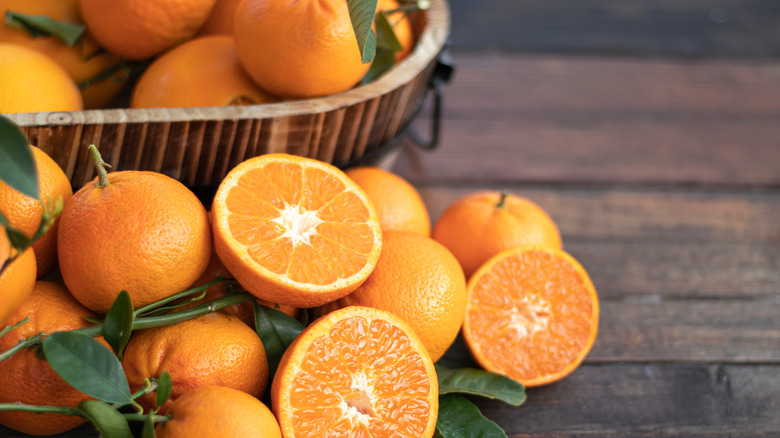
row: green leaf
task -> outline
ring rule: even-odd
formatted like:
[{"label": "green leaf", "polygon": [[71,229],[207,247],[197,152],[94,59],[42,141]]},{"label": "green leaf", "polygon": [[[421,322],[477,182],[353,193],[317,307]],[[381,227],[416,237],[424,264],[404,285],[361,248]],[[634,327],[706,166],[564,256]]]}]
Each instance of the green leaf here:
[{"label": "green leaf", "polygon": [[86,30],[84,25],[56,20],[46,15],[33,15],[7,11],[6,14],[6,25],[20,29],[28,32],[35,38],[43,36],[53,36],[58,38],[71,47],[75,45],[81,38]]},{"label": "green leaf", "polygon": [[270,378],[273,378],[281,358],[287,348],[304,328],[302,323],[278,310],[274,309],[255,303],[254,307],[255,311],[255,324],[257,333],[263,344],[268,362]]},{"label": "green leaf", "polygon": [[393,51],[381,47],[376,49],[376,56],[371,66],[368,71],[364,76],[360,82],[365,85],[372,82],[380,77],[388,71],[395,65],[396,55]]},{"label": "green leaf", "polygon": [[437,364],[435,366],[438,378],[440,395],[455,393],[471,395],[499,400],[514,406],[519,406],[525,402],[526,396],[525,389],[523,385],[505,376],[479,369],[468,368],[456,369],[448,369]]},{"label": "green leaf", "polygon": [[0,175],[2,180],[17,191],[39,200],[39,189],[37,172],[29,142],[25,134],[9,119],[0,114]]},{"label": "green leaf", "polygon": [[403,50],[402,46],[396,35],[392,25],[389,20],[388,16],[384,11],[380,11],[375,18],[376,28],[377,48],[383,48],[395,52],[399,52]]},{"label": "green leaf", "polygon": [[363,63],[370,63],[374,58],[377,41],[372,28],[372,24],[377,7],[378,0],[347,0],[348,9],[354,32],[357,39]]},{"label": "green leaf", "polygon": [[88,395],[107,402],[127,404],[132,402],[129,385],[118,358],[101,343],[89,336],[73,332],[56,332],[45,338],[42,345],[46,359],[54,370],[72,387]]},{"label": "green leaf", "polygon": [[95,400],[87,400],[79,403],[78,408],[85,416],[96,428],[100,434],[100,438],[133,438],[128,422],[115,408],[104,402]]},{"label": "green leaf", "polygon": [[460,334],[444,354],[436,363],[447,368],[481,368],[480,366],[473,358],[468,347]]},{"label": "green leaf", "polygon": [[507,438],[506,434],[497,424],[483,416],[477,407],[465,398],[458,396],[451,395],[440,397],[438,418],[436,427],[438,435],[443,438]]},{"label": "green leaf", "polygon": [[20,252],[29,247],[32,246],[33,240],[25,234],[11,225],[9,221],[0,210],[0,223],[5,229],[6,235],[12,247]]},{"label": "green leaf", "polygon": [[134,316],[134,310],[132,300],[128,292],[124,290],[122,290],[112,305],[106,316],[103,327],[102,332],[104,338],[109,344],[121,362],[123,351],[129,341],[132,331]]},{"label": "green leaf", "polygon": [[172,381],[170,376],[166,369],[164,370],[161,376],[158,380],[158,385],[156,390],[157,406],[159,407],[163,405],[170,397],[172,393]]},{"label": "green leaf", "polygon": [[149,415],[144,423],[144,426],[142,432],[142,438],[156,438],[155,426],[154,417],[151,415]]}]

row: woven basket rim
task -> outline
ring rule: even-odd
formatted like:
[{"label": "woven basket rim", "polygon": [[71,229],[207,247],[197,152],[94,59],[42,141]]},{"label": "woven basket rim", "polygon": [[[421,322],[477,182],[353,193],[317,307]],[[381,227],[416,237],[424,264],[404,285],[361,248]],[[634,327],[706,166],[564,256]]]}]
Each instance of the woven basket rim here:
[{"label": "woven basket rim", "polygon": [[47,112],[3,114],[21,127],[43,126],[62,126],[86,124],[135,123],[230,120],[261,119],[296,116],[326,112],[355,105],[381,96],[412,80],[435,59],[445,46],[450,33],[450,10],[446,0],[431,0],[430,8],[425,11],[426,25],[419,37],[412,53],[390,71],[372,83],[358,86],[339,94],[317,98],[258,105],[191,108],[169,108],[135,109],[124,108],[62,112]]}]

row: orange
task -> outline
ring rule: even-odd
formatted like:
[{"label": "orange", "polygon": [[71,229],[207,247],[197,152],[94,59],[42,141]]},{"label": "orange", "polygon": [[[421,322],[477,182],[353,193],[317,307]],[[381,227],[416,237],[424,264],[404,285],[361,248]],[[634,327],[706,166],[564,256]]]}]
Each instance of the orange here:
[{"label": "orange", "polygon": [[122,289],[128,291],[136,308],[144,306],[187,289],[201,276],[207,266],[211,252],[211,235],[206,211],[196,196],[180,182],[162,174],[144,171],[122,171],[108,174],[109,185],[99,188],[97,178],[80,189],[65,207],[60,218],[58,234],[58,254],[62,276],[71,293],[85,306],[99,313],[106,313]]},{"label": "orange", "polygon": [[57,111],[76,111],[84,109],[81,95],[76,85],[65,70],[58,64],[47,56],[35,50],[14,44],[0,43],[0,83],[3,87],[0,96],[0,113],[52,112]]},{"label": "orange", "polygon": [[[414,46],[414,36],[410,18],[403,13],[405,12],[397,11],[388,15],[389,22],[393,25],[394,32],[403,50],[395,54],[397,63],[407,56],[412,50]],[[377,6],[377,11],[392,11],[397,9],[401,6],[397,0],[379,0]]]},{"label": "orange", "polygon": [[383,230],[411,231],[426,236],[430,236],[430,221],[426,207],[416,189],[404,179],[394,174],[375,167],[358,167],[346,171],[346,174],[364,190],[376,209],[380,224]]},{"label": "orange", "polygon": [[[5,42],[23,45],[46,54],[63,67],[77,84],[85,83],[108,69],[119,65],[122,61],[117,56],[104,52],[87,32],[76,45],[70,47],[57,37],[49,36],[34,37],[27,31],[6,25],[0,27],[0,42]],[[43,15],[59,21],[81,24],[82,21],[77,0],[0,0],[0,11],[4,14],[9,11],[31,15]],[[85,86],[81,91],[85,108],[103,108],[111,102],[121,89],[125,82],[121,77],[125,71],[120,71],[106,78]]]},{"label": "orange", "polygon": [[343,0],[294,1],[286,0],[244,0],[237,9],[234,32],[239,60],[246,70],[259,86],[277,96],[292,98],[306,98],[323,96],[343,92],[356,85],[368,70],[370,64],[362,64],[361,56],[349,15],[347,3]]},{"label": "orange", "polygon": [[80,6],[83,18],[88,30],[101,45],[110,51],[127,59],[136,60],[148,59],[164,51],[193,37],[205,22],[216,0],[115,0],[111,1],[99,0],[80,0]]},{"label": "orange", "polygon": [[[32,248],[26,250],[16,259],[7,266],[0,275],[0,311],[0,331],[5,326],[5,322],[22,304],[32,291],[36,281],[36,259]],[[9,257],[17,253],[11,247],[4,227],[0,225],[0,266],[1,268]]]},{"label": "orange", "polygon": [[134,108],[179,107],[201,107],[267,103],[276,100],[259,88],[243,70],[237,59],[232,37],[217,35],[198,38],[187,42],[167,52],[155,60],[141,76],[134,89],[130,106]]},{"label": "orange", "polygon": [[156,427],[157,438],[188,438],[192,437],[207,438],[242,437],[271,438],[281,438],[282,436],[277,422],[271,411],[261,402],[255,398],[240,391],[220,386],[205,386],[189,391],[175,401],[169,410],[170,420]]},{"label": "orange", "polygon": [[[194,307],[222,297],[233,290],[242,291],[243,289],[238,286],[223,282],[212,286],[207,289],[203,298],[193,302],[180,308],[182,310]],[[192,287],[205,284],[215,279],[220,275],[229,278],[233,278],[219,259],[215,252],[212,252],[211,258],[206,270],[199,280]],[[255,327],[254,314],[254,306],[252,302],[243,302],[220,309],[235,316],[251,327]],[[277,309],[294,318],[298,317],[299,309],[291,306],[273,304],[262,300],[258,300],[259,303],[271,308]]]},{"label": "orange", "polygon": [[217,0],[207,20],[201,28],[199,34],[202,35],[208,35],[217,34],[233,36],[234,32],[235,17],[236,11],[242,0]]},{"label": "orange", "polygon": [[410,326],[392,313],[370,308],[353,306],[333,312],[317,320],[300,334],[283,355],[272,385],[271,397],[273,410],[278,418],[284,438],[297,438],[323,436],[384,438],[389,437],[429,438],[433,436],[438,412],[438,381],[433,365],[421,341]]},{"label": "orange", "polygon": [[298,307],[314,307],[337,299],[355,290],[368,276],[375,266],[381,250],[381,232],[376,213],[364,192],[340,170],[326,163],[307,158],[283,154],[269,154],[249,159],[232,169],[219,186],[212,207],[215,248],[221,260],[242,286],[253,294],[266,301]]},{"label": "orange", "polygon": [[507,250],[493,257],[476,272],[469,282],[467,311],[463,330],[464,338],[473,356],[484,369],[510,377],[529,387],[547,384],[560,380],[577,368],[592,347],[598,330],[599,306],[595,288],[583,267],[573,258],[562,250],[532,245],[527,245]]},{"label": "orange", "polygon": [[[73,193],[69,180],[57,163],[44,152],[35,146],[31,146],[32,153],[38,176],[39,190],[41,201],[20,193],[0,180],[0,209],[14,228],[19,230],[29,237],[33,236],[39,228],[43,215],[43,207],[41,202],[53,208],[58,200],[62,202],[63,207],[72,197]],[[52,227],[32,245],[36,257],[38,278],[51,271],[57,264],[57,230],[59,219],[57,219]]]},{"label": "orange", "polygon": [[[175,400],[188,391],[201,386],[210,385],[226,386],[249,394],[255,397],[261,397],[265,390],[269,374],[265,351],[258,335],[237,317],[220,312],[208,314],[173,325],[147,329],[134,333],[124,353],[123,366],[132,390],[136,391],[145,385],[144,378],[159,377],[167,369],[173,383],[171,402]],[[148,409],[156,407],[156,394],[148,394],[139,401]],[[160,412],[167,411],[167,403]]]},{"label": "orange", "polygon": [[427,349],[431,359],[435,362],[443,355],[457,337],[464,319],[466,304],[466,285],[463,273],[455,257],[444,247],[432,239],[409,232],[387,231],[384,235],[383,249],[376,267],[365,283],[354,292],[338,301],[337,306],[342,307],[355,305],[372,307],[391,312],[405,320],[416,332]]},{"label": "orange", "polygon": [[[57,406],[74,406],[90,397],[74,389],[58,376],[46,361],[40,360],[36,357],[37,347],[23,349],[4,361],[0,361],[0,403],[22,402],[27,404]],[[89,325],[83,317],[95,316],[71,297],[65,288],[55,283],[39,281],[35,285],[34,290],[21,307],[6,323],[14,324],[29,316],[31,320],[0,339],[0,351],[5,351],[14,346],[20,341],[33,336],[41,332],[52,333],[56,331],[75,330]],[[0,412],[0,424],[26,434],[41,435],[53,435],[72,429],[86,421],[84,418],[51,413],[43,414],[15,411]]]},{"label": "orange", "polygon": [[561,239],[557,226],[545,211],[530,200],[508,194],[502,202],[502,195],[497,192],[479,192],[464,197],[449,206],[436,223],[433,230],[432,237],[448,248],[460,262],[468,279],[481,265],[491,257],[506,249],[525,244],[536,244],[561,249]]}]

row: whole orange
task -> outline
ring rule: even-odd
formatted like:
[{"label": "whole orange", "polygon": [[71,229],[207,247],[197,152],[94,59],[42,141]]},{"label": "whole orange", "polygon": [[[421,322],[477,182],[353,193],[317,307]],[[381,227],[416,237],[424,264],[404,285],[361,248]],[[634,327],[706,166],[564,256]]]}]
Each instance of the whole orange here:
[{"label": "whole orange", "polygon": [[205,22],[216,0],[115,0],[111,1],[99,0],[80,0],[81,13],[87,28],[98,42],[108,50],[127,59],[136,60],[148,59],[164,51],[193,37]]},{"label": "whole orange", "polygon": [[[268,365],[264,348],[257,334],[237,317],[221,312],[215,312],[173,325],[147,329],[134,333],[124,353],[123,366],[132,390],[137,390],[144,386],[146,378],[160,376],[167,369],[173,383],[171,401],[197,387],[208,385],[224,386],[239,390],[258,398],[264,393],[269,375]],[[149,409],[156,407],[156,394],[149,394],[139,401]],[[169,406],[166,402],[161,412],[165,412]]]},{"label": "whole orange", "polygon": [[211,234],[206,210],[195,195],[181,183],[163,174],[144,171],[122,171],[108,174],[108,185],[98,188],[98,178],[83,186],[65,207],[60,218],[58,233],[58,254],[62,276],[71,293],[85,306],[99,313],[106,313],[120,292],[127,290],[138,308],[185,290],[197,280],[205,270],[211,253]]},{"label": "whole orange", "polygon": [[[0,27],[0,41],[22,45],[39,51],[50,57],[64,68],[77,84],[90,82],[81,89],[85,108],[102,108],[109,104],[119,92],[126,81],[121,78],[124,72],[120,71],[99,80],[95,80],[101,73],[120,64],[122,60],[116,56],[102,50],[87,32],[81,40],[71,47],[57,37],[51,36],[32,36],[28,31],[7,25]],[[31,15],[43,15],[56,20],[76,24],[83,24],[77,0],[0,0],[0,11],[4,14],[9,11]]]},{"label": "whole orange", "polygon": [[[22,402],[27,404],[57,406],[74,406],[90,397],[74,389],[57,375],[47,362],[36,358],[36,348],[26,348],[0,363],[0,403]],[[33,292],[24,302],[22,306],[6,323],[14,324],[29,316],[30,321],[12,331],[0,339],[0,351],[4,351],[16,345],[20,341],[42,332],[51,333],[56,331],[75,330],[89,325],[84,318],[95,316],[71,297],[65,288],[55,283],[39,281],[35,285]],[[26,434],[43,435],[53,435],[69,430],[85,422],[84,418],[51,413],[43,414],[15,411],[0,412],[0,424]]]},{"label": "whole orange", "polygon": [[307,98],[329,95],[345,91],[357,84],[369,68],[369,64],[363,64],[345,0],[294,1],[286,0],[245,0],[238,6],[234,31],[238,56],[242,65],[259,86],[275,95],[290,98]]},{"label": "whole orange", "polygon": [[416,189],[404,179],[394,174],[375,167],[358,167],[346,171],[347,175],[362,188],[376,209],[380,224],[383,230],[411,231],[426,236],[430,236],[430,220],[425,204]]},{"label": "whole orange", "polygon": [[562,245],[561,239],[557,226],[547,213],[538,205],[527,199],[511,195],[503,195],[497,192],[480,192],[463,197],[448,207],[435,224],[432,237],[450,250],[460,262],[466,276],[470,277],[486,260],[504,250],[524,244],[535,244],[560,249]]},{"label": "whole orange", "polygon": [[[29,248],[23,252],[20,256],[8,265],[0,275],[0,311],[0,330],[5,326],[5,322],[22,304],[32,291],[35,284],[36,274],[36,260],[33,250]],[[0,268],[4,265],[8,258],[16,254],[12,249],[3,226],[0,226]]]},{"label": "whole orange", "polygon": [[138,81],[133,91],[130,107],[135,108],[178,107],[201,107],[267,103],[277,99],[260,89],[244,71],[237,60],[232,36],[216,35],[197,38],[187,42],[167,52],[158,58],[147,68]]},{"label": "whole orange", "polygon": [[3,91],[0,95],[0,113],[16,113],[62,111],[76,111],[84,109],[81,95],[76,85],[65,70],[49,57],[35,50],[19,45],[7,43],[0,43],[0,82],[3,86]]},{"label": "whole orange", "polygon": [[233,36],[234,32],[234,28],[236,11],[242,0],[217,0],[207,20],[201,28],[199,34],[202,35],[210,35],[217,34]]},{"label": "whole orange", "polygon": [[[396,61],[399,61],[406,57],[412,50],[414,46],[414,38],[413,29],[409,18],[403,11],[398,11],[387,14],[389,21],[393,27],[395,35],[403,49],[396,54]],[[377,6],[377,11],[394,11],[400,8],[400,3],[396,0],[379,0]]]},{"label": "whole orange", "polygon": [[365,282],[353,293],[337,301],[337,307],[362,306],[375,308],[391,312],[406,321],[421,339],[434,363],[440,358],[455,340],[463,322],[466,305],[466,285],[463,273],[455,257],[444,247],[432,239],[412,232],[388,231],[384,233],[384,243],[380,257],[374,270]]},{"label": "whole orange", "polygon": [[[72,198],[73,193],[69,180],[57,163],[44,152],[35,146],[30,146],[38,175],[39,190],[41,201],[23,194],[13,189],[0,180],[0,209],[14,228],[19,230],[29,237],[33,236],[39,228],[43,215],[43,207],[41,202],[53,208],[57,201],[61,201],[63,206]],[[37,261],[37,276],[41,277],[51,271],[57,264],[57,231],[59,220],[58,218],[52,227],[32,245]]]},{"label": "whole orange", "polygon": [[176,400],[169,409],[170,420],[156,427],[157,438],[188,438],[192,437],[207,438],[239,437],[282,438],[279,426],[272,412],[258,399],[235,389],[218,386],[203,386],[187,392]]}]

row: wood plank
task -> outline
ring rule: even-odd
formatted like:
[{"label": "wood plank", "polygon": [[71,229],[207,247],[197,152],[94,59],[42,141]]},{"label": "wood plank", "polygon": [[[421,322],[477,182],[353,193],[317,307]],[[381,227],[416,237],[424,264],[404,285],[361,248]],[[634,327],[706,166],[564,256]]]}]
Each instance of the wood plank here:
[{"label": "wood plank", "polygon": [[690,57],[715,56],[744,57],[765,57],[780,55],[780,32],[776,26],[780,11],[777,2],[770,0],[640,0],[529,0],[520,2],[511,0],[485,0],[478,2],[466,0],[450,0],[452,11],[452,46],[459,49],[472,50],[502,50],[567,53],[633,54]]},{"label": "wood plank", "polygon": [[[587,240],[631,242],[660,242],[677,243],[684,242],[721,243],[780,242],[780,195],[777,191],[761,192],[716,192],[700,190],[676,190],[672,192],[653,189],[610,188],[606,189],[575,186],[562,186],[544,187],[511,183],[468,184],[457,187],[426,184],[416,184],[434,224],[449,205],[464,196],[482,190],[507,190],[511,193],[531,200],[546,210],[557,224],[565,240]],[[396,169],[401,176],[410,179],[412,175],[403,169]]]},{"label": "wood plank", "polygon": [[629,297],[719,299],[771,298],[780,296],[780,245],[774,244],[733,245],[697,243],[682,244],[652,243],[587,243],[579,242],[567,243],[564,236],[564,249],[579,261],[588,272],[600,296],[609,299]]},{"label": "wood plank", "polygon": [[700,301],[620,302],[602,301],[599,335],[593,349],[587,357],[587,362],[663,362],[672,361],[736,363],[780,363],[780,317],[780,292],[774,301]]},{"label": "wood plank", "polygon": [[776,117],[780,110],[780,88],[776,85],[780,70],[780,62],[773,60],[710,60],[682,61],[666,59],[620,58],[593,56],[559,56],[524,54],[467,53],[455,52],[453,56],[456,72],[445,92],[445,114],[451,118],[511,118],[552,119],[561,115],[578,115],[582,121],[607,117],[622,119],[642,117],[660,118],[664,116],[693,121],[704,117],[737,118]]},{"label": "wood plank", "polygon": [[[708,184],[765,186],[780,186],[780,147],[777,142],[780,135],[780,87],[776,87],[780,63],[689,63],[662,61],[628,61],[599,58],[571,58],[529,56],[465,55],[452,85],[446,90],[441,143],[435,154],[408,148],[401,158],[397,169],[416,182],[498,181],[503,182],[569,182],[655,184]],[[427,132],[429,120],[421,118],[414,125]]]},{"label": "wood plank", "polygon": [[719,435],[742,436],[780,433],[780,418],[777,414],[780,397],[780,365],[656,364],[606,364],[602,365],[584,365],[564,380],[545,387],[528,389],[528,400],[525,405],[516,408],[497,402],[477,400],[485,415],[504,427],[509,437],[532,436],[575,436],[593,434],[600,436],[713,436]]}]

